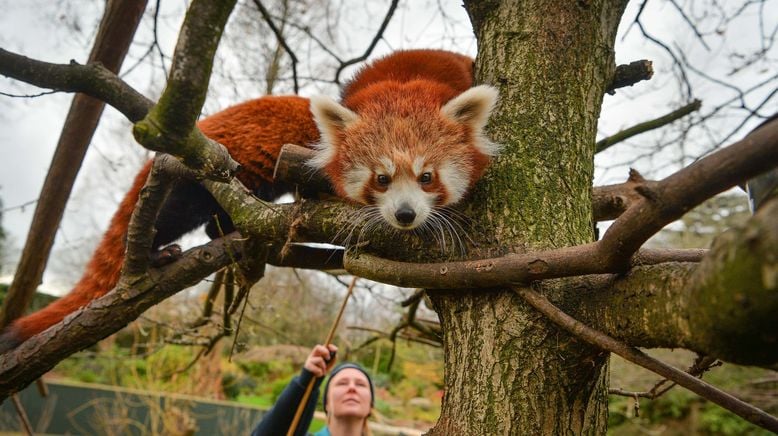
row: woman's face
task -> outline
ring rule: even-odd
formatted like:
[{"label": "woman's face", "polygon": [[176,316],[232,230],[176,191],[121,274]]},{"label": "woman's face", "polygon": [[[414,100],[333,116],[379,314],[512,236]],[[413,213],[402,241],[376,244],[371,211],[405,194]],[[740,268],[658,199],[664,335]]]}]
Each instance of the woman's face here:
[{"label": "woman's face", "polygon": [[370,414],[371,392],[368,380],[364,373],[354,368],[345,368],[338,372],[329,384],[327,404],[328,413],[337,418],[353,417],[354,418],[365,418]]}]

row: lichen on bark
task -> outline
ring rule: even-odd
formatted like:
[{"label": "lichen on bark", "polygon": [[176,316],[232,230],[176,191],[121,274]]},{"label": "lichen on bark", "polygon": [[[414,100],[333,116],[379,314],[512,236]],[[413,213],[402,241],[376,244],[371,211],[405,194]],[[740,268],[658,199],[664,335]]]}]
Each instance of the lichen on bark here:
[{"label": "lichen on bark", "polygon": [[[479,44],[476,71],[477,80],[500,88],[500,100],[488,128],[491,138],[504,146],[503,152],[477,187],[467,208],[470,216],[479,217],[477,227],[487,231],[473,234],[480,246],[473,254],[484,257],[586,243],[592,241],[591,190],[596,123],[604,89],[613,70],[613,46],[616,30],[625,3],[620,1],[561,2],[539,1],[496,1],[491,8],[483,8],[479,1],[465,2],[472,19]],[[446,393],[443,401],[441,418],[431,434],[603,434],[607,423],[607,355],[561,332],[507,289],[496,292],[429,292],[440,318],[444,335]],[[537,287],[548,295],[562,294],[566,281],[555,280]]]}]

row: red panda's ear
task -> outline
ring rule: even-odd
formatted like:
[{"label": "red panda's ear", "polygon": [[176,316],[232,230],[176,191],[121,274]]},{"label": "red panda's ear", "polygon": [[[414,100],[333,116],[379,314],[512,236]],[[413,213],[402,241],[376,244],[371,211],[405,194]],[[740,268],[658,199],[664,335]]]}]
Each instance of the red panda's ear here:
[{"label": "red panda's ear", "polygon": [[359,116],[355,113],[326,96],[314,96],[310,98],[310,109],[321,135],[321,141],[317,146],[317,155],[308,164],[318,168],[323,168],[335,157],[335,139],[338,137],[338,133],[359,119]]},{"label": "red panda's ear", "polygon": [[493,108],[497,102],[498,92],[494,87],[487,85],[481,85],[469,89],[463,93],[446,103],[441,109],[442,114],[453,121],[470,125],[476,133],[480,133],[486,124]]}]

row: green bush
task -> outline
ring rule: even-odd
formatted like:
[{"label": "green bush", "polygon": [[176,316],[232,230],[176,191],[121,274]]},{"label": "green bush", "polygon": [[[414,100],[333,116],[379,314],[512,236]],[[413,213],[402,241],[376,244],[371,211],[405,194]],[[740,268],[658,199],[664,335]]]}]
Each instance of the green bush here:
[{"label": "green bush", "polygon": [[711,435],[738,436],[742,435],[747,436],[767,436],[773,434],[748,422],[736,415],[714,404],[706,402],[703,407],[700,421],[700,425],[705,432]]},{"label": "green bush", "polygon": [[278,379],[271,383],[271,393],[272,403],[275,403],[285,388],[290,382],[294,376],[289,376],[289,377]]}]

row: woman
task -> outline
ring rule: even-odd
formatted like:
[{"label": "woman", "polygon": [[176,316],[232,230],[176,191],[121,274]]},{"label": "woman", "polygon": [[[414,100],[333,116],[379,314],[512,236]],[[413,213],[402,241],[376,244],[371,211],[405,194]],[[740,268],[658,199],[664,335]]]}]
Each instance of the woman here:
[{"label": "woman", "polygon": [[[372,382],[366,371],[359,364],[345,362],[334,367],[324,388],[323,401],[324,410],[327,415],[327,425],[313,436],[364,436],[370,434],[367,424],[374,402],[374,390]],[[280,395],[275,405],[267,413],[252,433],[252,436],[271,436],[287,434],[298,406],[301,401],[309,381],[315,377],[314,387],[295,431],[295,436],[305,436],[312,420],[319,392],[319,386],[327,372],[334,366],[337,348],[333,345],[316,345],[307,358],[300,375],[294,378]]]}]

